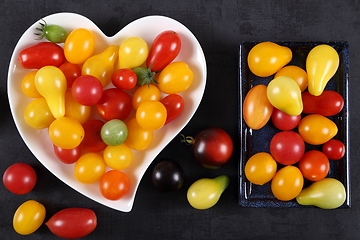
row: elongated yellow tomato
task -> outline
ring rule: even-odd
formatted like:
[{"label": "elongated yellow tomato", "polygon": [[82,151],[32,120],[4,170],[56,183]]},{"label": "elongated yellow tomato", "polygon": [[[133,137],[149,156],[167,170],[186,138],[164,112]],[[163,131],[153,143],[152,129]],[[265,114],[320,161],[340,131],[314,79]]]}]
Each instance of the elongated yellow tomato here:
[{"label": "elongated yellow tomato", "polygon": [[82,67],[82,75],[91,75],[99,79],[102,84],[103,87],[107,86],[111,81],[111,77],[114,71],[114,65],[118,58],[118,55],[119,47],[114,45],[110,45],[102,52],[98,54],[92,56],[86,60]]},{"label": "elongated yellow tomato", "polygon": [[147,43],[142,38],[138,37],[131,37],[127,38],[120,44],[119,51],[118,68],[122,69],[123,68],[129,68],[131,69],[142,65],[146,60],[149,53],[149,48]]},{"label": "elongated yellow tomato", "polygon": [[276,78],[279,76],[287,76],[293,79],[299,86],[301,91],[303,91],[307,88],[308,82],[308,77],[306,71],[298,66],[294,65],[290,65],[282,68],[275,74],[274,78]]},{"label": "elongated yellow tomato", "polygon": [[34,232],[41,226],[44,221],[46,214],[46,210],[44,206],[40,203],[34,200],[27,200],[27,201],[21,204],[16,211],[13,218],[13,227],[15,231],[19,234],[24,235],[28,235]]},{"label": "elongated yellow tomato", "polygon": [[81,64],[85,62],[93,53],[95,48],[95,37],[92,32],[87,29],[83,28],[77,28],[72,31],[68,36],[65,41],[64,46],[64,50],[65,58],[66,58],[68,62],[75,64]]},{"label": "elongated yellow tomato", "polygon": [[311,114],[302,118],[298,126],[299,133],[306,143],[317,145],[323,144],[328,141],[336,135],[338,131],[338,127],[333,121],[326,117],[322,115],[318,114]]},{"label": "elongated yellow tomato", "polygon": [[150,144],[152,140],[153,136],[153,131],[141,127],[137,122],[136,118],[131,118],[126,124],[128,128],[128,135],[126,140],[125,141],[126,144],[131,148],[138,151],[145,150]]},{"label": "elongated yellow tomato", "polygon": [[330,46],[325,44],[321,44],[313,48],[309,53],[306,60],[306,68],[308,76],[308,90],[312,95],[317,96],[321,95],[327,84],[329,80],[333,77],[337,70],[339,65],[339,56],[337,52],[334,48]]},{"label": "elongated yellow tomato", "polygon": [[297,167],[290,165],[284,167],[277,171],[271,182],[271,189],[274,196],[279,200],[284,201],[288,201],[294,199],[301,191],[303,187],[304,181],[304,179],[301,172]]},{"label": "elongated yellow tomato", "polygon": [[253,129],[257,130],[263,127],[269,120],[271,116],[273,109],[273,105],[269,101],[266,93],[268,88],[263,84],[259,84],[250,89],[246,96],[244,100],[243,107],[243,114],[244,120],[249,127]]},{"label": "elongated yellow tomato", "polygon": [[81,104],[75,100],[71,92],[72,91],[67,91],[65,95],[65,117],[73,118],[73,119],[77,120],[80,124],[84,124],[90,117],[92,110],[91,106],[86,106]]},{"label": "elongated yellow tomato", "polygon": [[33,128],[40,129],[46,128],[50,126],[50,125],[55,119],[50,110],[46,101],[43,97],[42,97],[35,99],[29,103],[24,112],[24,118],[26,123]]},{"label": "elongated yellow tomato", "polygon": [[51,141],[57,146],[64,149],[71,149],[76,148],[80,144],[84,137],[84,129],[82,125],[77,121],[74,119],[67,117],[62,117],[54,120],[49,127],[48,132]]},{"label": "elongated yellow tomato", "polygon": [[35,86],[38,91],[46,100],[50,110],[55,118],[63,117],[65,114],[65,95],[67,88],[67,83],[66,78],[62,71],[58,68],[53,66],[45,66],[38,70],[35,76]]},{"label": "elongated yellow tomato", "polygon": [[86,153],[80,157],[76,162],[74,168],[74,174],[76,179],[82,183],[89,184],[99,181],[101,177],[102,177],[106,170],[106,164],[103,158],[103,156],[97,153]]},{"label": "elongated yellow tomato", "polygon": [[177,61],[178,62],[173,62],[171,63],[162,70],[157,80],[159,84],[158,85],[159,89],[163,92],[167,94],[173,94],[182,92],[188,89],[192,83],[193,81],[193,72],[185,62]]},{"label": "elongated yellow tomato", "polygon": [[262,42],[255,45],[250,51],[247,59],[250,70],[256,75],[260,77],[267,77],[272,75],[276,73],[280,69],[291,61],[292,57],[292,52],[290,48],[271,42]]},{"label": "elongated yellow tomato", "polygon": [[37,70],[34,70],[26,74],[22,80],[22,90],[25,95],[31,98],[38,98],[43,96],[37,91],[35,84],[35,77]]},{"label": "elongated yellow tomato", "polygon": [[268,182],[272,179],[275,174],[277,170],[277,163],[273,157],[268,153],[264,152],[258,152],[249,158],[245,165],[245,175],[248,180],[253,184],[262,185]]},{"label": "elongated yellow tomato", "polygon": [[133,153],[131,149],[126,143],[122,143],[122,144],[115,146],[110,146],[110,145],[105,148],[103,155],[105,162],[109,167],[115,170],[122,170],[130,166],[133,161]]},{"label": "elongated yellow tomato", "polygon": [[292,78],[285,76],[280,76],[275,78],[268,84],[267,91],[267,96],[271,104],[276,108],[292,116],[296,116],[302,113],[303,107],[301,92],[299,86]]}]

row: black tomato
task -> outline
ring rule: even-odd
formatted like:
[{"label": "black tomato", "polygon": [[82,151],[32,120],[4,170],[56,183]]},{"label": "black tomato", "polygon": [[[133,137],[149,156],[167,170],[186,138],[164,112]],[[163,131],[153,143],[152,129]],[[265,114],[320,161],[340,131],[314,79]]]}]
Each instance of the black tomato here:
[{"label": "black tomato", "polygon": [[184,173],[182,168],[175,160],[169,159],[163,159],[158,162],[155,165],[152,172],[152,182],[156,189],[161,192],[169,192],[178,190],[183,186],[184,180]]}]

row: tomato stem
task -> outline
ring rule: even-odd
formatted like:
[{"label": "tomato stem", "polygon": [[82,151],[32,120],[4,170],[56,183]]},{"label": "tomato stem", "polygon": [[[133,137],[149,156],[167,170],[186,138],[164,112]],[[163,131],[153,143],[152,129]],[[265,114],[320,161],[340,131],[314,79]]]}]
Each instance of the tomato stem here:
[{"label": "tomato stem", "polygon": [[194,138],[191,136],[186,136],[182,134],[180,134],[180,138],[181,138],[180,140],[181,142],[186,144],[189,145],[193,145],[195,142],[195,138]]}]

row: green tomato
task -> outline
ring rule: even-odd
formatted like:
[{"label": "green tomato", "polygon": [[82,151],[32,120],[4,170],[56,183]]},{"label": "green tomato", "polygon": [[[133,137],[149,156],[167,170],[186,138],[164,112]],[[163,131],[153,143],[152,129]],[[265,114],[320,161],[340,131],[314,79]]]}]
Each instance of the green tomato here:
[{"label": "green tomato", "polygon": [[48,41],[56,43],[64,43],[69,33],[68,31],[61,26],[53,24],[52,25],[48,25],[45,20],[41,19],[43,22],[44,23],[40,22],[39,21],[40,27],[35,28],[40,32],[34,33],[39,37],[35,40],[40,40],[44,38],[45,37]]},{"label": "green tomato", "polygon": [[112,146],[116,146],[122,144],[126,139],[128,135],[128,129],[125,123],[122,121],[118,119],[112,119],[104,124],[101,129],[101,137],[102,139],[107,145]]}]

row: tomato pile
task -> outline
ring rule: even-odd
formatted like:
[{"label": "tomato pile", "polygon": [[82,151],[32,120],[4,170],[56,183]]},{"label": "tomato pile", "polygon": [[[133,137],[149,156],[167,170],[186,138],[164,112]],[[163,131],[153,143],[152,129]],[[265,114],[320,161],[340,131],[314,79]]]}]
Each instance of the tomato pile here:
[{"label": "tomato pile", "polygon": [[[342,111],[344,104],[344,98],[337,92],[326,88],[328,83],[338,70],[339,62],[339,55],[334,48],[326,44],[320,44],[312,48],[306,57],[306,70],[296,65],[288,65],[293,57],[291,48],[271,42],[260,42],[251,48],[247,57],[247,61],[250,71],[259,78],[270,78],[269,82],[255,84],[247,93],[243,102],[243,117],[247,126],[256,131],[262,131],[265,125],[271,125],[277,129],[272,137],[267,150],[263,152],[257,152],[250,157],[245,164],[244,172],[247,179],[252,183],[258,185],[270,184],[271,191],[275,198],[282,201],[289,201],[295,199],[301,205],[311,205],[323,208],[337,208],[345,202],[346,195],[345,188],[341,182],[328,176],[330,169],[330,161],[341,160],[345,153],[345,144],[337,139],[338,127],[332,118]],[[305,182],[310,182],[307,188]]]}]

